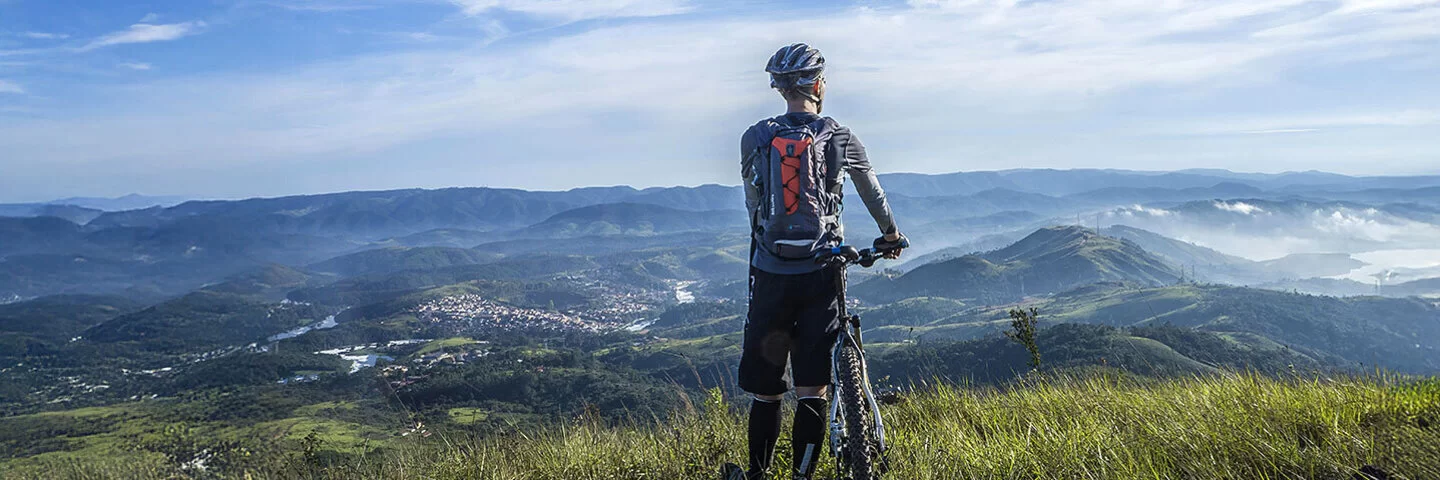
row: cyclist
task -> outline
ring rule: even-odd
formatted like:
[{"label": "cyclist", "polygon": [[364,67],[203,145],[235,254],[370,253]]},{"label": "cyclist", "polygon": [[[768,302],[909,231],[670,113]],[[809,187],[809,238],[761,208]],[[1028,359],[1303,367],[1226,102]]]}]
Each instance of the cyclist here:
[{"label": "cyclist", "polygon": [[838,316],[836,272],[813,261],[816,251],[841,244],[843,235],[839,219],[844,179],[847,173],[882,234],[873,245],[891,251],[887,258],[897,258],[904,241],[860,140],[833,119],[820,116],[825,92],[824,59],[819,51],[801,42],[778,49],[765,68],[787,105],[787,113],[761,121],[744,132],[741,143],[741,172],[752,229],[749,305],[738,377],[740,387],[753,395],[748,422],[749,469],[745,471],[730,463],[722,473],[728,480],[763,479],[771,465],[780,427],[782,395],[789,390],[784,377],[787,359],[798,402],[792,427],[794,479],[809,479],[815,469],[824,442],[828,412],[826,390],[832,379],[830,348],[836,339]]}]

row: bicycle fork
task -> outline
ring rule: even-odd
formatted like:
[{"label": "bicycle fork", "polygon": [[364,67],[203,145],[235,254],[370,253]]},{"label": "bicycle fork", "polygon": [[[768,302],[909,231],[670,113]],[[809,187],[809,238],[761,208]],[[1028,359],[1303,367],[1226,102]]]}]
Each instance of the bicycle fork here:
[{"label": "bicycle fork", "polygon": [[[846,315],[842,320],[842,330],[832,350],[832,371],[839,372],[842,367],[840,363],[840,352],[846,343],[853,343],[860,358],[862,390],[866,405],[855,407],[871,409],[874,422],[874,438],[881,459],[880,464],[885,466],[884,454],[887,450],[885,435],[885,429],[879,407],[868,377],[868,365],[862,345],[859,318]],[[864,432],[854,432],[853,437],[845,430],[840,412],[841,402],[837,395],[839,378],[837,375],[837,384],[831,393],[832,399],[829,417],[830,429],[830,445],[833,458],[841,458],[845,441],[865,441]]]}]

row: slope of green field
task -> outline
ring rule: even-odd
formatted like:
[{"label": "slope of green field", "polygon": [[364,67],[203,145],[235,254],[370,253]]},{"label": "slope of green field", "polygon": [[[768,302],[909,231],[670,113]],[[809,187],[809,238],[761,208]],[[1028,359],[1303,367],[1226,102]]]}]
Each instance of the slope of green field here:
[{"label": "slope of green field", "polygon": [[[1363,467],[1377,468],[1397,478],[1440,478],[1440,380],[1417,381],[1391,377],[1276,380],[1258,376],[1224,375],[1157,381],[1102,374],[1079,377],[1034,376],[1004,389],[940,387],[909,395],[884,409],[892,443],[890,479],[992,479],[1271,478],[1350,479]],[[331,445],[324,435],[294,442],[289,452],[253,452],[267,457],[227,476],[238,478],[432,479],[597,479],[710,478],[719,463],[744,459],[744,416],[714,390],[705,404],[686,408],[651,426],[608,426],[583,416],[554,428],[478,438],[443,432],[393,439],[388,447],[365,456],[325,455],[315,453],[352,451],[356,446],[345,441]],[[126,464],[100,457],[65,457],[0,465],[4,478],[192,478],[196,475],[165,464],[155,455],[132,455]],[[788,455],[777,455],[777,472],[788,469]],[[819,478],[829,478],[831,465],[823,464]]]}]

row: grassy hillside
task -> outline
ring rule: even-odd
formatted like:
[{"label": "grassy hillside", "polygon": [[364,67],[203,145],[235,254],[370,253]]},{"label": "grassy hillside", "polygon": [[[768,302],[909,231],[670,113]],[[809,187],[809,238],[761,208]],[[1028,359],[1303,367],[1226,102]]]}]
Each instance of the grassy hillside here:
[{"label": "grassy hillside", "polygon": [[[1267,478],[1350,479],[1363,468],[1378,469],[1398,478],[1440,478],[1440,382],[1382,378],[1352,378],[1275,380],[1249,375],[1224,375],[1151,382],[1103,373],[1083,376],[1034,376],[1004,389],[937,386],[884,407],[891,444],[891,479],[1009,479]],[[704,404],[683,408],[656,424],[641,422],[609,427],[584,415],[553,428],[515,431],[505,436],[476,437],[447,431],[377,440],[386,446],[366,456],[342,453],[366,449],[350,443],[340,420],[272,422],[254,427],[303,435],[281,435],[279,442],[258,443],[228,463],[229,451],[213,452],[211,465],[228,467],[230,477],[261,478],[394,479],[401,478],[539,480],[710,478],[720,462],[744,460],[744,416],[716,390]],[[167,460],[176,443],[156,439],[107,455],[50,455],[0,464],[5,478],[194,478]],[[107,410],[4,418],[7,426],[41,427],[58,421],[79,432],[92,429],[81,418],[110,421],[123,410]],[[323,404],[307,410],[344,419],[343,405]],[[788,454],[777,455],[776,471],[788,470]],[[172,428],[156,437],[188,438]],[[829,478],[831,463],[822,461],[820,478]],[[782,428],[781,450],[788,448],[788,428]],[[7,436],[22,435],[23,430],[6,428]]]},{"label": "grassy hillside", "polygon": [[[1224,334],[1258,335],[1324,363],[1343,368],[1368,368],[1373,365],[1405,372],[1429,372],[1440,367],[1435,352],[1440,351],[1440,306],[1435,301],[1416,298],[1355,297],[1339,298],[1219,285],[1185,285],[1144,289],[1129,284],[1095,284],[1025,303],[1040,309],[1042,324],[1083,323],[1117,326],[1171,325]],[[915,338],[925,341],[973,339],[993,334],[1009,325],[1004,306],[969,310],[903,331],[893,327],[881,327],[866,335],[881,341]]]}]

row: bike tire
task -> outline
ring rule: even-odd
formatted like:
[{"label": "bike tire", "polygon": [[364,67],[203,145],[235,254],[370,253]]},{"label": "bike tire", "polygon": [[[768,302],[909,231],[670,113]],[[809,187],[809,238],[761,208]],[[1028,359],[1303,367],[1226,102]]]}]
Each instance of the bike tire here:
[{"label": "bike tire", "polygon": [[848,474],[847,480],[874,480],[878,479],[874,464],[879,452],[872,438],[875,424],[872,411],[867,401],[863,384],[865,380],[864,363],[859,348],[851,342],[844,342],[839,353],[839,370],[840,379],[838,391],[846,437],[842,450],[842,465]]}]

